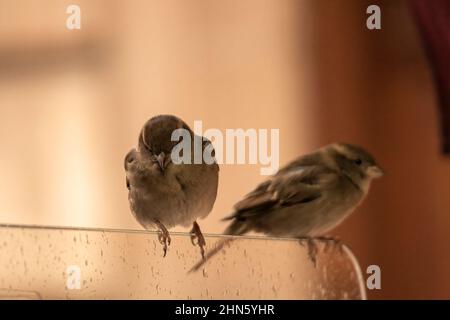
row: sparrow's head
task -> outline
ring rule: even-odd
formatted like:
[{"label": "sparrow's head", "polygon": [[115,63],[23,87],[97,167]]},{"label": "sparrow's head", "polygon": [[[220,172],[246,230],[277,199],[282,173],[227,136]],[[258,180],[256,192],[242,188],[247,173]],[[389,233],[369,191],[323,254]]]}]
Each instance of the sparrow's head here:
[{"label": "sparrow's head", "polygon": [[358,184],[371,180],[371,179],[380,177],[383,175],[383,171],[377,164],[373,156],[364,149],[362,147],[346,143],[336,143],[329,146],[330,152],[340,170]]},{"label": "sparrow's head", "polygon": [[171,137],[173,132],[178,129],[184,129],[192,132],[186,123],[177,117],[170,115],[160,115],[152,118],[146,122],[139,136],[139,151],[143,157],[148,158],[159,165],[160,168],[163,172],[171,160],[171,153],[173,148],[179,141],[172,141]]}]

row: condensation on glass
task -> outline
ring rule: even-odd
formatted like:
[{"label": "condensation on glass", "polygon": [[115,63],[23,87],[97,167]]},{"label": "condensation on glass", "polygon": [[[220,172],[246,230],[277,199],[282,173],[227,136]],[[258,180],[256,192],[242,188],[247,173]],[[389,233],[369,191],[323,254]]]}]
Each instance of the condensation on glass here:
[{"label": "condensation on glass", "polygon": [[[28,226],[0,225],[0,299],[7,299],[366,299],[361,271],[352,253],[344,246],[342,251],[331,248],[325,248],[319,244],[316,267],[308,257],[308,248],[291,239],[272,239],[259,237],[241,237],[225,246],[223,250],[210,260],[197,273],[187,273],[200,258],[199,249],[192,245],[188,234],[172,233],[172,242],[166,257],[162,257],[162,249],[156,233],[143,231],[106,230]],[[207,235],[207,248],[213,248],[224,236]]]}]

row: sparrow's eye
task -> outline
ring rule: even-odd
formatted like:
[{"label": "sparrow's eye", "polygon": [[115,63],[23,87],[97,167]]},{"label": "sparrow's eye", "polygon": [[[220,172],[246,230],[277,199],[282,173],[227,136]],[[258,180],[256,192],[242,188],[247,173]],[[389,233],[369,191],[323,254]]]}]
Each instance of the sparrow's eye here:
[{"label": "sparrow's eye", "polygon": [[355,159],[354,162],[356,165],[361,165],[362,164],[362,160],[358,158],[359,159]]}]

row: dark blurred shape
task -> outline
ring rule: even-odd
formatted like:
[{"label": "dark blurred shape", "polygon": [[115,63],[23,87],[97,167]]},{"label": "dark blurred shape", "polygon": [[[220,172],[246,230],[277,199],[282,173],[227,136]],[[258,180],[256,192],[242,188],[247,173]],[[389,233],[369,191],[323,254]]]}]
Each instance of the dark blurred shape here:
[{"label": "dark blurred shape", "polygon": [[410,0],[410,4],[417,24],[420,31],[433,72],[434,77],[437,88],[441,112],[442,147],[444,153],[450,154],[450,105],[449,101],[450,83],[450,0]]}]

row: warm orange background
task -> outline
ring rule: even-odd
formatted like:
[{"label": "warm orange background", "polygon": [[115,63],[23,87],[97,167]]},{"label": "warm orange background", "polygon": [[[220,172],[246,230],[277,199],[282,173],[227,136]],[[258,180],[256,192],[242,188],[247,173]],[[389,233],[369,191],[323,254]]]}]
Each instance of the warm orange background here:
[{"label": "warm orange background", "polygon": [[[431,76],[419,38],[404,1],[376,1],[382,9],[382,30],[370,31],[365,28],[367,0],[321,0],[137,1],[78,1],[82,14],[82,30],[69,31],[65,27],[66,7],[73,2],[50,0],[0,1],[0,222],[120,228],[140,228],[129,212],[123,167],[123,157],[136,142],[140,127],[150,117],[164,112],[178,115],[192,126],[194,120],[202,120],[205,128],[280,128],[280,164],[332,141],[345,141],[362,144],[377,156],[387,175],[374,184],[369,197],[355,214],[333,233],[353,248],[364,270],[370,264],[380,264],[382,272],[382,290],[369,292],[369,298],[450,298],[450,258],[447,246],[450,241],[450,158],[439,154],[439,120]],[[233,203],[264,178],[259,175],[259,165],[221,166],[219,192],[214,211],[200,224],[206,233],[220,233],[225,226],[218,220],[230,211]]]}]

